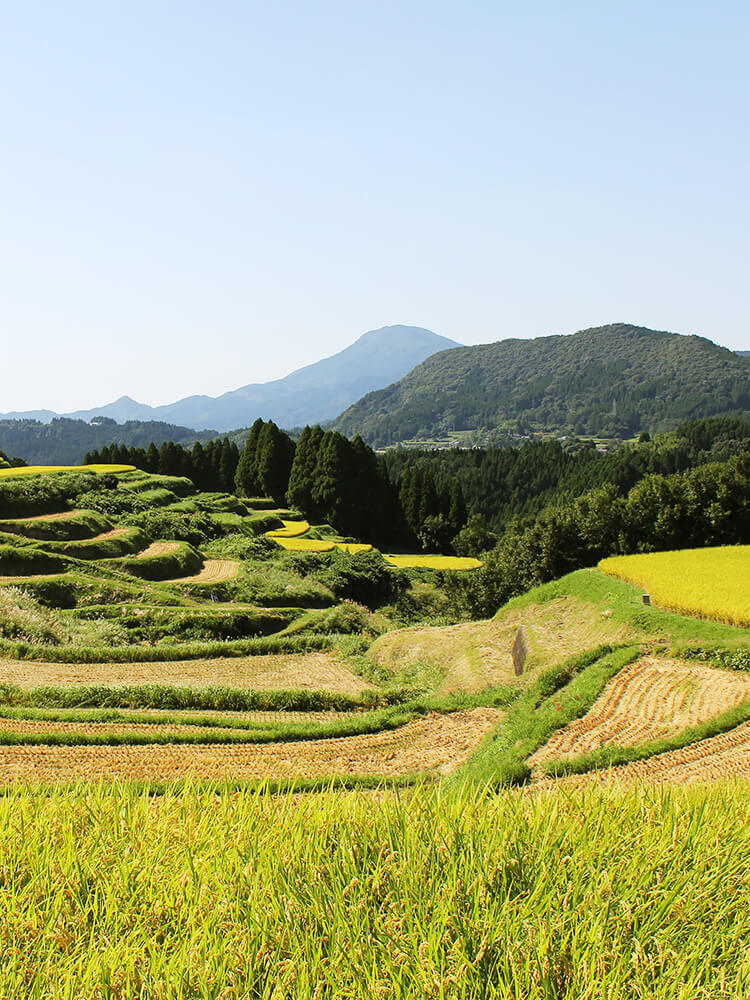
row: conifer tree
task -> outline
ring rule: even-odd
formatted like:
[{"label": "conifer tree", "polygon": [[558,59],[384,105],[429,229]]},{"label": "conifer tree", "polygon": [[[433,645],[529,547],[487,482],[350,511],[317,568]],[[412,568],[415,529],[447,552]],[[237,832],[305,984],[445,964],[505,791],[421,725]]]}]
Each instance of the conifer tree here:
[{"label": "conifer tree", "polygon": [[310,517],[316,517],[312,499],[313,478],[318,452],[323,436],[322,428],[317,425],[312,427],[306,425],[296,446],[294,459],[290,474],[286,499],[287,505],[300,509]]},{"label": "conifer tree", "polygon": [[263,427],[258,438],[257,453],[257,478],[264,494],[270,496],[278,503],[283,503],[285,498],[295,451],[294,442],[272,421],[268,421]]},{"label": "conifer tree", "polygon": [[253,424],[244,448],[240,456],[235,475],[235,484],[239,492],[246,496],[252,496],[258,494],[261,490],[260,484],[258,480],[257,459],[258,441],[265,422],[259,417]]}]

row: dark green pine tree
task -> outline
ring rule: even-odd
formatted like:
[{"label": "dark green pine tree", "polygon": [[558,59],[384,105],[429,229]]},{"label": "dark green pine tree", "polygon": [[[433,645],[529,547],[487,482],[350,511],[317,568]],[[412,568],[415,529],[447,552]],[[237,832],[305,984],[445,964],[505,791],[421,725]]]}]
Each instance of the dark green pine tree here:
[{"label": "dark green pine tree", "polygon": [[219,463],[219,477],[220,489],[222,492],[229,493],[233,492],[234,483],[236,470],[238,462],[238,454],[236,446],[231,443],[226,436],[222,442]]},{"label": "dark green pine tree", "polygon": [[303,430],[300,438],[296,446],[294,459],[290,474],[286,499],[287,505],[301,509],[308,517],[317,518],[313,504],[312,497],[313,479],[318,453],[324,432],[319,425],[312,427],[306,426]]},{"label": "dark green pine tree", "polygon": [[244,448],[240,455],[235,475],[235,484],[239,493],[245,496],[254,496],[261,492],[261,488],[258,477],[257,461],[258,445],[259,438],[264,426],[264,421],[258,417],[251,427],[249,435]]},{"label": "dark green pine tree", "polygon": [[268,421],[263,427],[259,436],[257,448],[257,477],[264,494],[270,496],[279,504],[284,502],[288,486],[295,450],[294,442],[272,421]]},{"label": "dark green pine tree", "polygon": [[420,527],[429,517],[437,516],[440,512],[440,502],[431,471],[429,469],[425,469],[422,474],[422,479],[419,500],[418,519]]},{"label": "dark green pine tree", "polygon": [[193,446],[191,454],[193,469],[193,480],[200,490],[207,491],[212,490],[213,483],[212,482],[211,468],[209,464],[205,450],[199,440]]},{"label": "dark green pine tree", "polygon": [[151,442],[146,452],[145,471],[152,474],[158,473],[159,465],[159,452],[154,442]]},{"label": "dark green pine tree", "polygon": [[463,493],[460,482],[458,478],[454,478],[450,491],[450,500],[447,519],[454,535],[458,533],[465,525],[467,521],[468,515]]}]

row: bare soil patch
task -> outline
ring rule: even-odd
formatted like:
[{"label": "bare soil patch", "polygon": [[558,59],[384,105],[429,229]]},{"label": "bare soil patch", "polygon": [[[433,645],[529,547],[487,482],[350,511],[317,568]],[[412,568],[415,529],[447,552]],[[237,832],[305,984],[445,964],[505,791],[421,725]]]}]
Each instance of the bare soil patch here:
[{"label": "bare soil patch", "polygon": [[198,573],[190,576],[162,581],[166,583],[183,584],[201,583],[205,584],[223,582],[233,579],[239,574],[240,562],[232,560],[206,560]]},{"label": "bare soil patch", "polygon": [[296,690],[300,689],[329,691],[356,696],[365,690],[372,690],[374,686],[354,674],[335,654],[328,652],[314,652],[303,654],[274,654],[231,658],[133,663],[62,664],[17,660],[0,660],[0,681],[28,688],[37,685],[81,685],[85,684],[114,686],[157,683],[168,685],[197,687],[216,686],[249,689]]},{"label": "bare soil patch", "polygon": [[530,757],[528,762],[534,769],[554,759],[578,755],[609,744],[632,746],[639,745],[699,724],[741,703],[750,697],[750,676],[679,660],[645,657],[625,668],[607,684],[602,693],[587,714],[564,727]]},{"label": "bare soil patch", "polygon": [[191,775],[208,779],[316,778],[346,775],[373,776],[399,776],[417,772],[439,775],[451,773],[466,760],[498,721],[501,713],[493,709],[479,708],[449,715],[431,715],[418,719],[395,731],[351,737],[260,745],[246,744],[223,746],[137,746],[103,747],[29,746],[0,747],[0,784],[15,782],[43,783],[101,779],[154,781],[179,779]]}]

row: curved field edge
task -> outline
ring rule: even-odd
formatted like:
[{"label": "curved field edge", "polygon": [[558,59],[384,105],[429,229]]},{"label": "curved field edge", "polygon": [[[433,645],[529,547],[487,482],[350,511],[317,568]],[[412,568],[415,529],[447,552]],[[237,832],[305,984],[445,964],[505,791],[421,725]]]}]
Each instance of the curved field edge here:
[{"label": "curved field edge", "polygon": [[598,567],[603,573],[620,578],[647,591],[655,604],[678,613],[696,616],[741,626],[750,625],[750,546],[736,545],[633,554],[609,557],[601,561]]},{"label": "curved field edge", "polygon": [[[208,784],[187,781],[154,796],[131,784],[14,791],[0,801],[0,869],[7,878],[0,908],[4,937],[0,992],[10,995],[58,995],[190,995],[238,1000],[248,994],[311,997],[320,982],[319,998],[374,996],[522,996],[531,1000],[570,995],[599,1000],[640,996],[660,1000],[701,996],[746,996],[750,987],[750,964],[747,953],[750,846],[746,831],[747,784],[696,789],[618,789],[552,790],[533,796],[477,796],[475,787],[452,788],[421,783],[404,796],[398,782],[294,783],[283,796],[268,782],[250,790],[229,782]],[[347,784],[375,794],[341,794]],[[55,934],[37,932],[49,923]]]},{"label": "curved field edge", "polygon": [[462,769],[462,777],[493,787],[527,783],[532,773],[525,759],[549,739],[551,734],[587,712],[607,683],[621,668],[641,656],[640,646],[628,645],[617,648],[605,645],[583,653],[543,672],[531,686],[523,691],[495,731]]},{"label": "curved field edge", "polygon": [[177,741],[128,745],[41,745],[7,746],[0,748],[0,776],[5,780],[45,783],[78,778],[86,781],[179,778],[193,773],[206,778],[220,779],[227,776],[243,778],[316,778],[355,774],[370,776],[402,776],[416,773],[449,774],[462,764],[498,717],[497,709],[478,708],[452,713],[429,713],[417,718],[395,720],[397,727],[333,738],[320,738],[314,734],[290,747],[272,736],[268,739],[217,741],[186,746]]}]

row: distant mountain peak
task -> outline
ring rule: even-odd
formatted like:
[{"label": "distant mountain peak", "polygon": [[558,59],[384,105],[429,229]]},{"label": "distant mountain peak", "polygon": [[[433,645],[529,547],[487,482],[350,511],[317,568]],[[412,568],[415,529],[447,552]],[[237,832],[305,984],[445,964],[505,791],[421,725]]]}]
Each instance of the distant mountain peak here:
[{"label": "distant mountain peak", "polygon": [[[171,404],[153,407],[138,402],[128,395],[122,395],[115,402],[89,410],[74,411],[63,416],[88,421],[97,417],[109,417],[119,422],[157,420],[201,430],[212,427],[221,432],[248,426],[258,417],[272,419],[283,428],[329,420],[367,393],[391,384],[434,353],[457,346],[456,342],[424,328],[397,324],[368,331],[342,351],[293,372],[283,378],[264,383],[251,383],[216,397],[193,395]],[[59,415],[46,411],[34,411],[36,419],[49,420]],[[22,418],[28,415],[19,413],[11,417]]]}]

